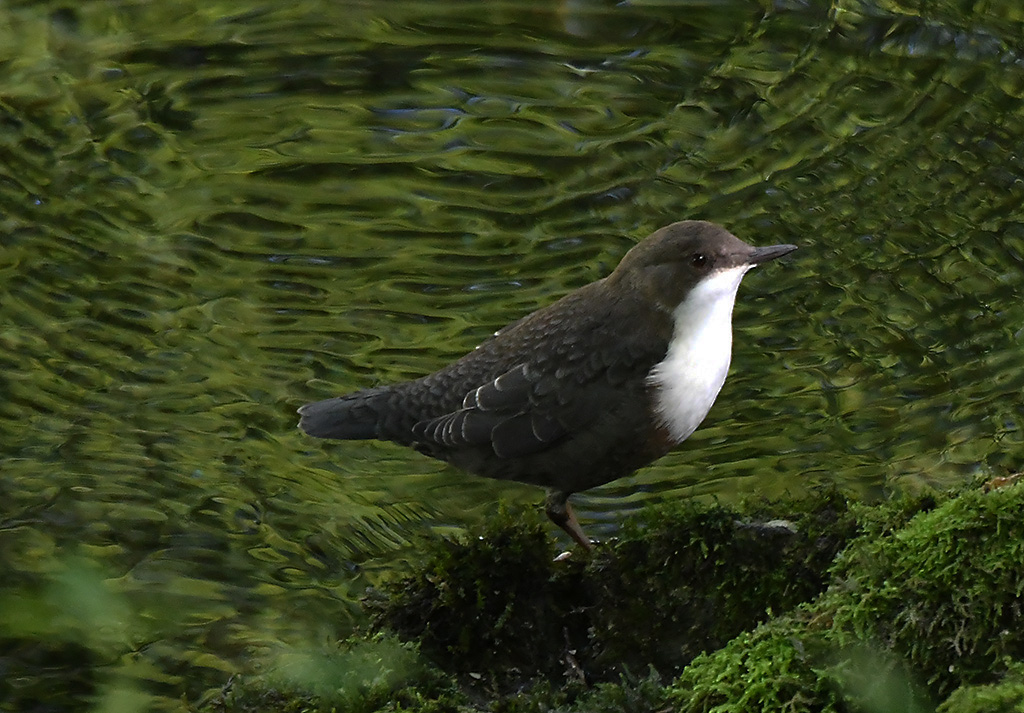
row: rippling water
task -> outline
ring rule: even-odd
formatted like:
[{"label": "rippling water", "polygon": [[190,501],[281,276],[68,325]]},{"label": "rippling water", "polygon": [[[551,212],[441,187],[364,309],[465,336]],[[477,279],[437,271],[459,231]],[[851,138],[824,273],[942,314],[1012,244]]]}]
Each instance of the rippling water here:
[{"label": "rippling water", "polygon": [[[1020,467],[1024,256],[1024,118],[1024,11],[1009,0],[966,14],[953,2],[598,2],[437,2],[157,3],[9,1],[0,11],[0,431],[0,561],[10,577],[0,588],[7,701],[32,700],[54,685],[172,705],[284,645],[342,635],[359,621],[357,600],[365,585],[401,567],[415,541],[486,518],[498,502],[537,503],[541,493],[528,487],[469,478],[403,449],[372,443],[323,444],[296,433],[294,408],[305,401],[430,372],[470,349],[497,328],[608,272],[633,242],[665,223],[684,218],[714,219],[754,244],[795,242],[802,251],[747,276],[736,309],[733,372],[707,422],[680,450],[635,476],[578,497],[581,514],[596,534],[609,535],[627,511],[668,498],[792,492],[831,481],[860,496]],[[74,676],[53,663],[74,660]]]}]

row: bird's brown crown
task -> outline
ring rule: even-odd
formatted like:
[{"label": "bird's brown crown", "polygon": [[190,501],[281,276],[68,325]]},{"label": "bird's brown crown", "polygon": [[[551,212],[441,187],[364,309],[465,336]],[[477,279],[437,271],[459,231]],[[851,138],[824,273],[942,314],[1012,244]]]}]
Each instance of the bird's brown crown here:
[{"label": "bird's brown crown", "polygon": [[755,249],[719,226],[705,221],[681,221],[666,226],[656,231],[632,248],[624,257],[608,279],[610,283],[619,283],[642,292],[647,298],[667,311],[673,310],[696,284],[712,273],[749,262]]}]

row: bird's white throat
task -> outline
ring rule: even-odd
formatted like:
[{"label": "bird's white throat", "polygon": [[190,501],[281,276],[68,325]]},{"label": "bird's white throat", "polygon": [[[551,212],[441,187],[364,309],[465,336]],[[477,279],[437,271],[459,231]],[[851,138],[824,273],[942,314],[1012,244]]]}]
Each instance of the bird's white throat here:
[{"label": "bird's white throat", "polygon": [[677,444],[691,435],[708,413],[725,381],[730,366],[732,337],[731,317],[738,288],[744,275],[753,266],[741,265],[711,275],[694,287],[674,311],[674,330],[665,358],[651,369],[647,381],[652,386],[656,416]]}]

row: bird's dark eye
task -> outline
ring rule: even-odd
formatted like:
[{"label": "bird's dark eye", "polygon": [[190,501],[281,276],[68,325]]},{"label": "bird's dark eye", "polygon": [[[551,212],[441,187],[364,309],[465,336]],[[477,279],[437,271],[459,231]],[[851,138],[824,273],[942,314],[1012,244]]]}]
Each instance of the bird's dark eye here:
[{"label": "bird's dark eye", "polygon": [[700,268],[705,266],[707,262],[707,258],[704,254],[700,253],[694,253],[690,258],[691,265],[695,267]]}]

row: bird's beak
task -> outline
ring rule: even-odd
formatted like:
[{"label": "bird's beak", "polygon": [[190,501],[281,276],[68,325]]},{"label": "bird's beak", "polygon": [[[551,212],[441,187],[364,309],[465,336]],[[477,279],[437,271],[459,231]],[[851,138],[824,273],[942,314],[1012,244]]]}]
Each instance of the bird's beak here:
[{"label": "bird's beak", "polygon": [[797,246],[789,244],[780,244],[771,246],[759,247],[755,247],[748,257],[747,262],[752,266],[760,264],[777,258],[785,255],[797,249]]}]

